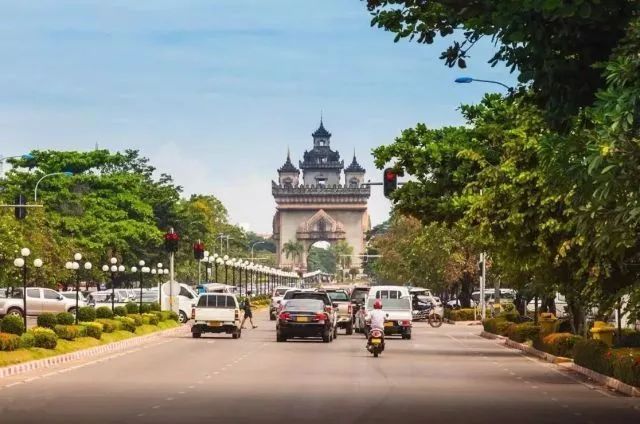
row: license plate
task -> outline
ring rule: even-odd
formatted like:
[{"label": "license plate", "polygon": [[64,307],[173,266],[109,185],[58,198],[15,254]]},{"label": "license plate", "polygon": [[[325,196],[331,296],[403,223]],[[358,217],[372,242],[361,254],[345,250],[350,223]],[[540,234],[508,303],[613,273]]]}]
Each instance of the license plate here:
[{"label": "license plate", "polygon": [[381,339],[375,338],[374,337],[371,341],[371,343],[374,345],[378,345],[382,343]]},{"label": "license plate", "polygon": [[384,325],[386,327],[391,327],[393,326],[393,322],[385,322]]},{"label": "license plate", "polygon": [[209,321],[208,324],[209,326],[214,327],[218,327],[222,325],[223,324],[219,321]]},{"label": "license plate", "polygon": [[296,317],[296,322],[309,322],[309,318],[307,317]]}]

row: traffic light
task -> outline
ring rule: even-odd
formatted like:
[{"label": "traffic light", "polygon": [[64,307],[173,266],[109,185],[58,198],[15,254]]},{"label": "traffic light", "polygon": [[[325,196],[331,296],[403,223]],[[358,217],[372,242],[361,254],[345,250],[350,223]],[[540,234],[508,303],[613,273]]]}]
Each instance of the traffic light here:
[{"label": "traffic light", "polygon": [[392,168],[388,168],[384,170],[383,176],[383,180],[384,196],[389,197],[397,188],[397,179],[398,175]]},{"label": "traffic light", "polygon": [[195,244],[194,242],[193,249],[194,257],[196,260],[200,260],[204,259],[204,255],[205,247],[203,243],[198,240]]},{"label": "traffic light", "polygon": [[15,208],[15,218],[19,220],[24,219],[26,218],[27,214],[27,208],[22,206],[22,205],[26,205],[27,201],[26,202],[26,198],[23,194],[19,194],[16,198],[15,201],[15,205],[17,205]]}]

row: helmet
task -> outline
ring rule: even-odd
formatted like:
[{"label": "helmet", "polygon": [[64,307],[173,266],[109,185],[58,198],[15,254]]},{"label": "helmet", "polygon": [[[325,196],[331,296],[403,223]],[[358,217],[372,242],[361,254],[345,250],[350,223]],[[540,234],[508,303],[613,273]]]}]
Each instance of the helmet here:
[{"label": "helmet", "polygon": [[382,303],[378,298],[374,303],[373,307],[375,308],[373,309],[382,309]]}]

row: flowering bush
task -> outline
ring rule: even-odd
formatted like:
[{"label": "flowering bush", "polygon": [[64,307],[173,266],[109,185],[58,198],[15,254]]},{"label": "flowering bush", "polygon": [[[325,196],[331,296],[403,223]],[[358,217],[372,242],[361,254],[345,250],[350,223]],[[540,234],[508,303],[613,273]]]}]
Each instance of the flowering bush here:
[{"label": "flowering bush", "polygon": [[0,333],[0,351],[12,351],[18,349],[20,346],[20,336],[14,334],[6,333]]}]

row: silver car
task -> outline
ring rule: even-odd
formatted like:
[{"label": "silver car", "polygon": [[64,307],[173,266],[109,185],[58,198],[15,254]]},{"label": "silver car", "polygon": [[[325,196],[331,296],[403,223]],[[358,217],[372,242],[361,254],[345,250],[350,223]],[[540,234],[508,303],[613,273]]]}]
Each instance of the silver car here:
[{"label": "silver car", "polygon": [[[27,316],[36,316],[45,313],[55,313],[66,312],[75,313],[75,299],[68,299],[58,292],[54,290],[46,288],[39,288],[29,287],[26,292]],[[0,317],[8,315],[24,316],[23,295],[23,288],[13,288],[13,290],[5,289],[0,295]],[[80,302],[79,307],[87,306],[85,302]]]}]

